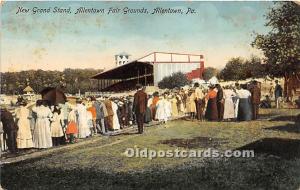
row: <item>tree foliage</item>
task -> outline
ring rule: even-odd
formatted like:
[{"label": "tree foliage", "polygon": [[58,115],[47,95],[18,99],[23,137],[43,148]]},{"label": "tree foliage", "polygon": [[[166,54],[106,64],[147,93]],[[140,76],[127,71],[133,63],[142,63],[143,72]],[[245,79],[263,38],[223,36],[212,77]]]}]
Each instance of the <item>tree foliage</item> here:
[{"label": "tree foliage", "polygon": [[214,76],[218,76],[219,74],[219,70],[213,67],[209,67],[205,68],[205,69],[203,73],[203,78],[204,80],[208,80]]},{"label": "tree foliage", "polygon": [[266,76],[266,65],[262,63],[261,59],[259,57],[253,56],[249,59],[245,59],[241,57],[231,58],[227,63],[224,69],[220,72],[219,76],[221,79],[228,80],[243,80],[249,78],[258,78]]},{"label": "tree foliage", "polygon": [[256,34],[255,40],[253,41],[252,45],[258,49],[262,50],[266,58],[265,61],[267,64],[267,71],[271,76],[280,77],[284,76],[286,77],[296,71],[300,72],[300,6],[290,0],[289,2],[276,2],[274,7],[270,11],[266,17],[267,21],[266,26],[271,28],[270,32],[266,34]]},{"label": "tree foliage", "polygon": [[164,77],[158,84],[159,88],[165,88],[172,89],[178,87],[176,88],[182,87],[186,85],[190,84],[190,82],[187,78],[185,74],[181,72],[176,72],[178,73],[174,73],[170,76]]},{"label": "tree foliage", "polygon": [[22,94],[24,88],[28,85],[32,87],[35,92],[40,92],[43,88],[48,87],[55,87],[64,86],[66,93],[76,94],[79,90],[83,93],[87,91],[93,91],[97,89],[97,83],[93,80],[89,78],[103,70],[87,69],[66,69],[62,72],[58,71],[29,70],[28,71],[14,72],[10,72],[0,73],[1,79],[1,93],[8,94]]},{"label": "tree foliage", "polygon": [[251,56],[250,59],[246,59],[244,63],[245,71],[246,78],[259,78],[267,76],[266,69],[266,64],[263,64],[261,58],[260,58],[256,56]]}]

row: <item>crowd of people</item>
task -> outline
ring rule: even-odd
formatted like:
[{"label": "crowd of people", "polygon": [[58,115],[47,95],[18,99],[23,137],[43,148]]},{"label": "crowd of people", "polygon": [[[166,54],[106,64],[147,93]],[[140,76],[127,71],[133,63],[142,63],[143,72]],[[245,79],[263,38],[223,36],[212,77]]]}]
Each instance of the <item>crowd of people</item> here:
[{"label": "crowd of people", "polygon": [[145,93],[145,88],[138,84],[137,91],[134,96],[128,96],[114,97],[110,96],[88,97],[85,99],[78,98],[75,105],[68,102],[60,103],[56,105],[49,105],[48,100],[38,100],[34,106],[29,109],[26,102],[22,101],[16,110],[13,118],[6,109],[1,109],[1,120],[4,128],[9,128],[10,132],[8,135],[10,140],[7,144],[12,153],[19,149],[36,148],[41,149],[68,143],[75,143],[78,138],[87,138],[97,134],[108,135],[133,125],[138,125],[138,133],[143,133],[144,129],[144,123],[148,123],[152,121],[156,121],[162,124],[173,118],[184,117],[189,120],[226,121],[247,121],[257,119],[259,114],[259,108],[262,104],[261,99],[261,91],[257,81],[253,81],[249,84],[239,84],[237,83],[233,86],[226,86],[222,87],[220,84],[210,85],[206,88],[196,83],[188,89],[174,89],[166,91],[162,93],[156,92],[149,94]]}]

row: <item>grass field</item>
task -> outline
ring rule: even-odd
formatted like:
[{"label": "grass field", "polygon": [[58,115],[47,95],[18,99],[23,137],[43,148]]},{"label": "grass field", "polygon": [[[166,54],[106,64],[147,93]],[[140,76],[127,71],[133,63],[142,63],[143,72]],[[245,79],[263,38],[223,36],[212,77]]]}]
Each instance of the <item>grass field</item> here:
[{"label": "grass field", "polygon": [[[284,110],[261,110],[261,120],[248,122],[203,122],[179,120],[170,122],[165,125],[155,126],[146,128],[146,133],[142,135],[131,134],[109,137],[97,137],[77,146],[72,146],[62,149],[52,149],[48,154],[46,150],[42,156],[15,163],[3,165],[1,171],[1,186],[8,189],[290,189],[300,189],[300,126],[296,125],[294,121],[300,110]],[[126,148],[146,148],[154,150],[172,150],[176,149],[185,150],[204,150],[211,148],[223,151],[230,149],[250,149],[255,151],[255,157],[251,158],[157,158],[150,159],[146,158],[128,158],[123,154]]]}]

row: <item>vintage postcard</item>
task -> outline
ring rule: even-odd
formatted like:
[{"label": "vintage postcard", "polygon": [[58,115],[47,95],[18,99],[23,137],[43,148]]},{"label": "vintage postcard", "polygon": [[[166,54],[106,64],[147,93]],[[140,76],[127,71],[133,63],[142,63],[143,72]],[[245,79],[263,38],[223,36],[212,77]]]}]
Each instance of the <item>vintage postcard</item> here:
[{"label": "vintage postcard", "polygon": [[79,1],[1,1],[0,5],[1,28],[0,97],[1,112],[0,133],[1,167],[0,189],[215,189],[300,189],[300,1]]}]

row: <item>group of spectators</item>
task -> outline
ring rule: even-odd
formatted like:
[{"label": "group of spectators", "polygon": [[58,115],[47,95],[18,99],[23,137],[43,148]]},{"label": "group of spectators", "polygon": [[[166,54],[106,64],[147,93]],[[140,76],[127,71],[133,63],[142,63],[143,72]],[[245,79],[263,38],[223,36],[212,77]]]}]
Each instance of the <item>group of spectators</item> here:
[{"label": "group of spectators", "polygon": [[[39,100],[32,107],[28,107],[25,101],[21,101],[13,116],[7,109],[1,109],[1,121],[5,130],[9,141],[7,144],[11,152],[15,152],[19,149],[36,148],[41,149],[68,143],[75,143],[78,138],[87,138],[96,134],[109,135],[115,132],[134,125],[138,125],[138,133],[143,133],[144,129],[144,123],[148,123],[154,121],[165,123],[169,120],[175,118],[184,117],[189,120],[226,121],[247,121],[257,119],[259,114],[259,107],[265,106],[267,102],[261,101],[261,91],[259,83],[256,81],[246,84],[239,84],[237,83],[233,86],[226,86],[222,87],[220,84],[210,85],[207,88],[196,83],[188,89],[176,89],[168,90],[162,93],[156,92],[147,95],[143,86],[137,84],[137,92],[132,96],[127,96],[115,97],[109,96],[89,97],[85,99],[77,98],[75,105],[68,102],[63,102],[56,105],[49,105],[49,102],[45,100]],[[282,95],[282,89],[279,84],[276,88],[275,92],[276,102]]]}]

